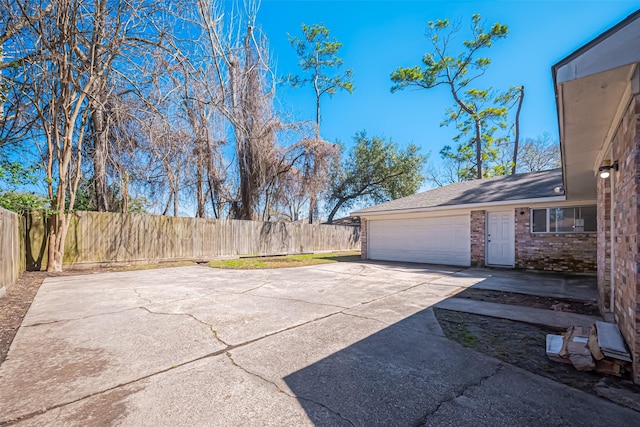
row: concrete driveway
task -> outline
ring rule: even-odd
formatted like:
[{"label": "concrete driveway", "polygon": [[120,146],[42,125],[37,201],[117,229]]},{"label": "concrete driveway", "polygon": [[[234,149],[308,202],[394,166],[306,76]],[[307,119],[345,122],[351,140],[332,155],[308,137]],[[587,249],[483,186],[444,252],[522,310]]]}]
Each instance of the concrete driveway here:
[{"label": "concrete driveway", "polygon": [[640,425],[639,413],[532,374],[463,347],[444,338],[430,306],[473,284],[505,280],[505,275],[478,270],[364,263],[342,263],[292,269],[237,271],[192,267],[61,277],[45,281],[14,340],[5,362],[0,367],[0,425],[40,426],[95,425],[152,426],[319,425],[398,426],[423,425],[511,426],[516,425]]}]

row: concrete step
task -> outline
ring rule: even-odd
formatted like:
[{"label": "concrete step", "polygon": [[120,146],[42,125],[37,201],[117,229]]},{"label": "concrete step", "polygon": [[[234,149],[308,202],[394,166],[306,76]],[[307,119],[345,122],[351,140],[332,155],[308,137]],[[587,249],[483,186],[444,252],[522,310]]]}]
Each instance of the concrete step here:
[{"label": "concrete step", "polygon": [[601,321],[602,317],[550,310],[519,306],[495,303],[452,297],[438,303],[435,307],[455,311],[487,316],[558,328],[567,328],[572,325],[588,327],[592,325],[597,321]]}]

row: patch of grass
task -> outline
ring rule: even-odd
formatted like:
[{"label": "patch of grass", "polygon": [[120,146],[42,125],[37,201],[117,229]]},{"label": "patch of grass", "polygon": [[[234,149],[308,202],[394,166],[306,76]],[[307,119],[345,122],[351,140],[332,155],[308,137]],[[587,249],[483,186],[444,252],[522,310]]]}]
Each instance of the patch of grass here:
[{"label": "patch of grass", "polygon": [[477,347],[477,340],[475,336],[470,332],[464,324],[458,324],[458,328],[457,332],[459,340],[462,344],[468,347],[473,348]]},{"label": "patch of grass", "polygon": [[322,264],[340,262],[351,262],[360,260],[360,253],[356,251],[338,252],[281,256],[263,257],[250,257],[237,259],[212,261],[207,264],[214,268],[237,269],[261,269],[297,267]]},{"label": "patch of grass", "polygon": [[178,261],[174,262],[167,262],[152,264],[127,265],[119,266],[103,267],[102,270],[112,272],[123,271],[146,270],[168,268],[182,267],[191,266],[195,266],[197,263],[190,261]]},{"label": "patch of grass", "polygon": [[198,265],[193,261],[170,261],[168,262],[141,264],[128,264],[124,263],[120,264],[106,265],[83,266],[74,268],[72,267],[65,267],[64,274],[73,274],[71,275],[111,272],[133,271],[140,270],[147,270],[169,268],[193,266]]}]

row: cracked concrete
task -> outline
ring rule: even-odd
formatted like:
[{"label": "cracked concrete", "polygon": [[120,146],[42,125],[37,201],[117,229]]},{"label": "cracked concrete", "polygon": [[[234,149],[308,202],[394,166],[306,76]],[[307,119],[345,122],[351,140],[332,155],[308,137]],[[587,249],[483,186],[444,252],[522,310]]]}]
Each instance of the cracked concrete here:
[{"label": "cracked concrete", "polygon": [[472,389],[472,388],[481,386],[486,380],[498,374],[499,372],[504,366],[503,364],[498,364],[494,371],[478,379],[476,382],[467,384],[459,391],[455,392],[452,396],[441,401],[437,404],[436,408],[425,415],[415,424],[416,427],[420,427],[427,426],[430,419],[436,414],[437,414],[441,407],[464,396],[467,391]]},{"label": "cracked concrete", "polygon": [[[387,425],[523,425],[540,424],[623,425],[640,424],[640,414],[523,371],[460,346],[445,338],[430,307],[470,286],[516,286],[521,279],[529,283],[532,276],[482,270],[380,263],[344,263],[292,269],[245,271],[221,270],[193,267],[73,276],[45,280],[0,369],[0,426],[97,425],[147,426],[177,425],[337,425],[354,426]],[[545,276],[545,286],[552,290],[553,276]],[[567,289],[567,278],[558,278],[564,293]]]}]

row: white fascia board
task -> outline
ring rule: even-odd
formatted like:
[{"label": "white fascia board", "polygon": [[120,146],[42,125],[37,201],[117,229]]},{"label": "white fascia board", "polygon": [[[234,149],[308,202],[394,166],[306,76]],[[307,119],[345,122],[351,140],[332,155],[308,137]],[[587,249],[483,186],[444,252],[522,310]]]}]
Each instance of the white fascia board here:
[{"label": "white fascia board", "polygon": [[598,169],[603,164],[606,157],[610,155],[613,138],[614,138],[621,124],[625,114],[631,103],[634,96],[638,94],[638,67],[636,63],[630,70],[629,82],[621,99],[603,142],[602,147],[599,151],[593,166],[594,175],[598,175]]},{"label": "white fascia board", "polygon": [[421,208],[403,209],[393,209],[381,211],[369,212],[355,211],[350,213],[351,216],[357,216],[366,217],[382,215],[396,214],[411,213],[430,212],[461,209],[470,210],[478,208],[489,208],[497,206],[508,206],[510,205],[527,206],[531,204],[562,202],[566,200],[566,195],[549,197],[514,200],[484,203],[442,206]]},{"label": "white fascia board", "polygon": [[634,47],[640,45],[640,27],[638,15],[632,20],[617,28],[613,28],[613,32],[604,34],[590,44],[584,45],[586,49],[558,67],[556,74],[556,82],[561,83],[577,79],[612,69],[635,63],[640,61],[640,51]]}]

